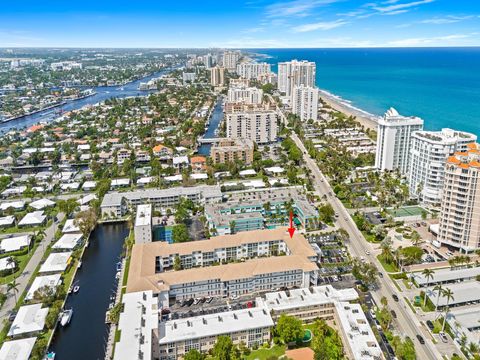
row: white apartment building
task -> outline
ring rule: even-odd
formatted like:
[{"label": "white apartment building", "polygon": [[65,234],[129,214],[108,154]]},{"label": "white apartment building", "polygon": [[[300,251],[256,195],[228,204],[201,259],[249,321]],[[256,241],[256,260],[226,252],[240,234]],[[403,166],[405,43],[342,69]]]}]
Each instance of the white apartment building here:
[{"label": "white apartment building", "polygon": [[239,61],[241,56],[239,51],[225,51],[223,54],[223,67],[227,69],[230,72],[235,72],[237,68],[237,65]]},{"label": "white apartment building", "polygon": [[244,138],[254,141],[258,144],[265,144],[275,142],[277,138],[278,128],[277,113],[273,110],[263,109],[257,108],[259,109],[252,109],[234,110],[226,114],[226,120],[227,138]]},{"label": "white apartment building", "polygon": [[285,93],[287,97],[292,97],[294,86],[298,86],[303,85],[309,87],[315,87],[316,71],[316,66],[315,62],[293,60],[288,62],[282,62],[278,63],[278,87],[279,91]]},{"label": "white apartment building", "polygon": [[322,286],[305,287],[288,291],[271,292],[255,299],[256,307],[168,320],[158,317],[162,306],[157,303],[162,299],[155,297],[152,291],[144,291],[129,293],[123,297],[124,309],[120,315],[119,328],[122,332],[119,341],[116,345],[115,360],[137,358],[137,354],[145,360],[157,359],[164,360],[172,360],[181,358],[193,348],[205,354],[213,348],[219,336],[228,336],[236,346],[243,342],[249,349],[273,340],[271,332],[280,315],[284,314],[296,317],[307,323],[313,322],[318,318],[337,322],[348,359],[363,360],[377,360],[384,359],[380,347],[360,305],[352,302],[358,300],[358,294],[353,288],[337,290],[330,285]]},{"label": "white apartment building", "polygon": [[480,248],[480,145],[476,143],[468,144],[468,150],[465,152],[458,152],[448,158],[446,164],[441,206],[441,210],[438,235],[437,240],[442,243],[466,251],[473,251]]},{"label": "white apartment building", "polygon": [[102,216],[111,217],[121,217],[125,215],[129,206],[136,207],[137,205],[150,203],[155,208],[160,210],[166,208],[170,208],[176,205],[183,198],[189,199],[195,202],[200,202],[204,203],[213,202],[219,202],[222,198],[222,194],[219,186],[212,186],[204,185],[193,187],[176,187],[165,189],[150,189],[121,192],[110,192],[105,195],[102,201],[101,208]]},{"label": "white apartment building", "polygon": [[412,141],[410,154],[409,181],[410,194],[415,197],[418,197],[425,205],[434,207],[439,205],[442,198],[443,183],[446,163],[448,157],[456,152],[466,152],[468,144],[476,141],[477,136],[469,133],[452,130],[452,129],[445,128],[440,131],[417,131],[412,134]]},{"label": "white apartment building", "polygon": [[318,113],[318,90],[314,87],[310,87],[301,85],[299,86],[295,86],[293,91],[292,98],[292,111],[295,115],[299,116],[302,121],[306,121],[312,119],[317,121]]},{"label": "white apartment building", "polygon": [[230,87],[228,91],[228,102],[242,102],[246,104],[261,104],[263,99],[263,90],[255,87]]},{"label": "white apartment building", "polygon": [[210,77],[211,83],[211,85],[215,87],[218,86],[223,86],[225,83],[225,78],[224,74],[225,68],[217,66],[216,66],[210,69],[210,71],[211,79]]},{"label": "white apartment building", "polygon": [[137,206],[136,218],[135,222],[134,231],[135,243],[152,243],[152,204],[143,204]]},{"label": "white apartment building", "polygon": [[212,55],[210,53],[203,56],[202,57],[202,61],[206,68],[207,69],[208,69],[212,68],[214,64],[214,60]]},{"label": "white apartment building", "polygon": [[249,62],[247,63],[242,63],[237,65],[237,73],[240,77],[245,78],[250,80],[252,79],[259,80],[265,76],[271,73],[271,69],[270,64],[263,62],[264,63]]},{"label": "white apartment building", "polygon": [[271,330],[274,325],[273,321],[269,313],[265,308],[255,307],[256,308],[238,310],[201,316],[191,317],[186,319],[172,320],[165,322],[160,322],[158,330],[159,338],[159,360],[175,360],[181,358],[191,349],[195,349],[205,354],[214,347],[218,336],[229,336],[232,340],[233,344],[238,345],[242,342],[248,347],[260,346],[271,340]]},{"label": "white apartment building", "polygon": [[392,170],[399,169],[402,174],[406,174],[409,169],[410,150],[412,141],[412,132],[423,130],[423,120],[417,117],[409,117],[401,116],[394,108],[390,108],[385,114],[383,118],[379,119],[377,130],[377,149],[375,166],[381,170]]}]

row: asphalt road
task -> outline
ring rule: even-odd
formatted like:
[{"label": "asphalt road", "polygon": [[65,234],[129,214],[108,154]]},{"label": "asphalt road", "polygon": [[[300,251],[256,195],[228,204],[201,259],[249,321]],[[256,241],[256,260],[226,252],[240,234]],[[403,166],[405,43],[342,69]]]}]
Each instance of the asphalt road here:
[{"label": "asphalt road", "polygon": [[[304,159],[306,164],[311,171],[314,178],[314,184],[315,189],[321,196],[326,195],[329,202],[337,214],[339,215],[336,221],[338,226],[345,229],[349,233],[350,240],[347,244],[351,254],[357,257],[363,256],[365,259],[374,264],[384,277],[378,278],[378,288],[371,291],[373,297],[378,304],[380,300],[384,295],[387,298],[390,309],[394,310],[397,316],[396,323],[400,333],[409,336],[414,343],[418,359],[430,359],[434,360],[443,358],[435,347],[429,336],[425,327],[421,325],[419,321],[393,284],[376,257],[372,253],[372,249],[371,244],[367,242],[363,235],[358,229],[344,206],[335,196],[331,187],[319,169],[315,161],[310,158],[303,144],[296,134],[292,133],[292,138],[300,149],[304,155]],[[425,345],[420,344],[417,338],[418,333],[425,339]],[[391,296],[396,293],[401,300],[396,303]],[[369,250],[369,256],[365,251]]]}]

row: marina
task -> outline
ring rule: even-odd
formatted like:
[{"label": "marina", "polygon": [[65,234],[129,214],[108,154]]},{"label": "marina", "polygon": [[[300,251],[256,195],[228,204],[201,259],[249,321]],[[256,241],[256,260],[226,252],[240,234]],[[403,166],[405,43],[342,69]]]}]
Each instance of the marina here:
[{"label": "marina", "polygon": [[[65,304],[65,309],[71,309],[70,313],[65,314],[68,310],[64,312],[60,320],[62,327],[58,327],[49,350],[55,353],[55,359],[79,360],[84,359],[103,359],[105,350],[105,343],[108,336],[108,328],[105,322],[105,314],[112,302],[112,294],[115,298],[118,280],[116,279],[117,265],[121,257],[124,240],[128,233],[128,227],[124,222],[115,224],[100,224],[92,233],[90,239],[90,246],[85,250],[82,260],[82,271],[77,272],[72,291]],[[75,294],[75,287],[82,288]]]}]

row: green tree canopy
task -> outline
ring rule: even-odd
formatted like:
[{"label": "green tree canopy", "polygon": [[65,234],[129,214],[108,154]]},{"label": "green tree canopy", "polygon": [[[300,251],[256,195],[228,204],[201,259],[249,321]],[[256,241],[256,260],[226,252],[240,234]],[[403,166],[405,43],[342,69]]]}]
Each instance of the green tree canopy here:
[{"label": "green tree canopy", "polygon": [[303,334],[303,328],[301,320],[298,319],[292,316],[281,315],[277,322],[276,331],[280,339],[286,344],[297,340],[302,338]]}]

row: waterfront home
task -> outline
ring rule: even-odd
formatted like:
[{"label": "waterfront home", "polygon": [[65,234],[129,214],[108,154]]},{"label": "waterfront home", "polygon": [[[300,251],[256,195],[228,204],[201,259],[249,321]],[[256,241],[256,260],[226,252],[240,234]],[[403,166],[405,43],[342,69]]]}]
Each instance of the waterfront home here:
[{"label": "waterfront home", "polygon": [[38,290],[47,287],[54,290],[60,285],[61,281],[61,274],[52,274],[54,275],[38,276],[34,280],[27,293],[24,300],[28,301],[34,299],[35,293]]},{"label": "waterfront home", "polygon": [[0,228],[4,228],[13,226],[15,222],[15,216],[11,215],[10,216],[0,217]]},{"label": "waterfront home", "polygon": [[98,199],[97,195],[93,194],[89,194],[85,196],[78,200],[77,201],[78,204],[81,205],[86,205],[90,203],[92,201]]},{"label": "waterfront home", "polygon": [[44,211],[36,211],[29,213],[22,218],[18,224],[19,227],[24,226],[38,226],[44,224],[46,220],[46,215],[44,215]]},{"label": "waterfront home", "polygon": [[25,201],[21,200],[17,200],[19,201],[3,202],[0,205],[0,209],[1,211],[5,211],[11,208],[15,210],[23,210],[25,206]]},{"label": "waterfront home", "polygon": [[80,186],[80,183],[78,182],[73,182],[69,183],[64,183],[60,185],[61,190],[65,192],[74,191],[78,190]]},{"label": "waterfront home", "polygon": [[111,189],[114,189],[122,187],[126,187],[130,186],[130,179],[126,178],[122,178],[118,179],[112,179],[111,182]]},{"label": "waterfront home", "polygon": [[40,332],[44,329],[46,317],[49,311],[49,308],[42,308],[43,304],[39,303],[40,304],[26,305],[20,307],[7,335],[12,337],[16,336],[29,334],[30,335],[38,334]]},{"label": "waterfront home", "polygon": [[27,234],[25,235],[18,236],[7,238],[2,239],[0,243],[0,253],[7,253],[20,250],[23,248],[30,246],[32,235]]},{"label": "waterfront home", "polygon": [[36,340],[36,337],[32,337],[28,338],[9,341],[5,341],[2,346],[0,350],[0,360],[26,360],[30,359],[30,355]]},{"label": "waterfront home", "polygon": [[202,156],[195,156],[190,159],[190,164],[193,172],[201,172],[205,170],[206,168],[206,157]]},{"label": "waterfront home", "polygon": [[80,231],[79,227],[75,224],[75,220],[73,219],[67,219],[65,222],[65,223],[62,230],[63,233],[73,233],[80,232]]},{"label": "waterfront home", "polygon": [[16,187],[13,187],[5,189],[1,194],[3,197],[16,196],[23,194],[26,191],[27,187],[25,186],[20,186]]},{"label": "waterfront home", "polygon": [[172,161],[173,167],[178,171],[176,172],[181,172],[184,168],[188,167],[189,163],[189,160],[187,156],[175,156]]},{"label": "waterfront home", "polygon": [[14,259],[11,257],[3,257],[5,258],[0,258],[0,273],[7,271],[5,270],[10,270],[15,269],[15,265],[16,266],[14,262],[10,262]]},{"label": "waterfront home", "polygon": [[63,234],[59,240],[52,246],[52,249],[59,250],[72,250],[76,248],[80,243],[83,237],[81,234],[75,233],[71,233],[67,234]]},{"label": "waterfront home", "polygon": [[30,203],[29,206],[36,210],[42,210],[48,207],[51,207],[55,205],[55,202],[45,198],[44,199],[40,199]]},{"label": "waterfront home", "polygon": [[87,191],[93,191],[95,189],[96,185],[96,181],[85,181],[82,186],[82,190]]},{"label": "waterfront home", "polygon": [[68,252],[51,253],[47,258],[40,268],[39,273],[51,273],[51,274],[65,271],[69,265],[72,252]]}]

